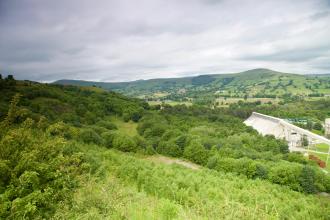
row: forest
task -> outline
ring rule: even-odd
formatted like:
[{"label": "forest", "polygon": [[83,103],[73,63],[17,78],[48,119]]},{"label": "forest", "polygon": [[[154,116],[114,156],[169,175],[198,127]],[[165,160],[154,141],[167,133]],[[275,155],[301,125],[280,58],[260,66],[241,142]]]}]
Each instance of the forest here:
[{"label": "forest", "polygon": [[[329,195],[330,191],[330,176],[321,170],[318,164],[299,153],[290,153],[286,142],[270,136],[261,136],[253,128],[245,126],[243,121],[253,110],[280,117],[306,117],[313,119],[311,129],[319,129],[316,123],[330,116],[330,101],[326,98],[314,101],[293,100],[284,105],[276,105],[241,102],[233,104],[226,108],[211,108],[201,105],[156,105],[152,106],[143,100],[125,96],[121,94],[96,87],[82,87],[67,85],[57,85],[15,80],[13,76],[9,76],[4,79],[0,78],[0,219],[157,219],[329,219],[330,215]],[[199,165],[200,169],[194,170],[175,164],[170,165],[155,161],[151,161],[149,157],[163,155],[169,158],[175,158]]]}]

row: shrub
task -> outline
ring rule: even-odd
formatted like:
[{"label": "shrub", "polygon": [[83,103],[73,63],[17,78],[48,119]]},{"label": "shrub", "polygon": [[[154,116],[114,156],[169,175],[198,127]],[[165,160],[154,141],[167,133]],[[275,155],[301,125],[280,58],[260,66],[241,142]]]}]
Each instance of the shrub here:
[{"label": "shrub", "polygon": [[97,125],[107,129],[110,130],[114,130],[118,129],[116,125],[113,123],[109,121],[99,121],[97,124]]},{"label": "shrub", "polygon": [[294,153],[290,153],[286,154],[286,158],[285,159],[291,162],[294,162],[303,164],[307,164],[307,160],[308,161],[301,153],[297,152],[292,152]]},{"label": "shrub", "polygon": [[218,156],[213,156],[209,158],[207,162],[207,165],[206,166],[210,169],[215,169],[218,163]]},{"label": "shrub", "polygon": [[52,136],[58,136],[63,137],[67,139],[71,139],[71,138],[75,137],[75,133],[74,129],[69,126],[63,122],[58,122],[49,126],[46,130],[46,132]]},{"label": "shrub", "polygon": [[184,150],[184,154],[183,152],[184,157],[198,164],[207,164],[208,152],[203,146],[199,140],[192,140],[189,144]]},{"label": "shrub", "polygon": [[101,137],[102,137],[104,145],[108,148],[112,148],[113,146],[113,141],[118,132],[114,131],[110,131],[102,133]]},{"label": "shrub", "polygon": [[82,129],[79,135],[79,139],[86,143],[102,144],[102,138],[93,130],[89,128],[85,129]]},{"label": "shrub", "polygon": [[318,165],[319,167],[324,168],[326,167],[326,163],[317,157],[318,156],[313,155],[309,155],[309,159],[315,161]]},{"label": "shrub", "polygon": [[296,165],[292,164],[280,164],[276,166],[271,168],[269,174],[269,180],[274,183],[282,185],[286,185],[295,190],[300,191],[301,187],[300,188],[299,180],[301,173],[301,166]]},{"label": "shrub", "polygon": [[256,168],[255,174],[255,178],[267,179],[268,177],[268,172],[267,168],[262,165],[263,164],[257,163]]},{"label": "shrub", "polygon": [[157,151],[158,153],[174,157],[178,157],[182,156],[182,152],[180,148],[175,142],[176,141],[162,141],[158,144],[157,149]]},{"label": "shrub", "polygon": [[304,192],[309,193],[314,193],[316,192],[316,188],[314,184],[315,180],[315,170],[308,166],[304,166],[301,172],[301,174],[299,180],[301,186]]},{"label": "shrub", "polygon": [[126,152],[136,152],[137,150],[137,146],[133,139],[133,138],[130,137],[122,134],[120,133],[116,133],[113,140],[113,147],[119,150]]}]

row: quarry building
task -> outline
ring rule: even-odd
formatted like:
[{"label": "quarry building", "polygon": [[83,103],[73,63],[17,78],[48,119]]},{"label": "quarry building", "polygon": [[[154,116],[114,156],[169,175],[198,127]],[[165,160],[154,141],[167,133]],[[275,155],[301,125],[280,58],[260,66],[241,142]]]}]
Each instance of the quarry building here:
[{"label": "quarry building", "polygon": [[[318,144],[322,143],[326,144],[330,146],[330,140],[322,136],[313,133],[307,130],[303,129],[288,122],[283,119],[270,116],[255,112],[253,112],[251,116],[243,122],[248,126],[251,126],[261,134],[264,135],[274,135],[278,139],[283,139],[287,141],[291,152],[295,151],[306,152],[306,153],[311,152],[317,152],[310,149],[309,147]],[[325,123],[325,131],[330,133],[330,119],[327,119]],[[316,153],[327,154],[329,158],[329,153],[322,152],[318,152]]]}]

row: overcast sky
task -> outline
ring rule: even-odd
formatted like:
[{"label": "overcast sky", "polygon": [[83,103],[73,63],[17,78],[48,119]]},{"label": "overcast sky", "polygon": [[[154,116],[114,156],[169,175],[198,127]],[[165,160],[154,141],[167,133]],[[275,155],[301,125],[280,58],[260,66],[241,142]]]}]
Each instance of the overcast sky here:
[{"label": "overcast sky", "polygon": [[47,0],[0,0],[0,71],[3,75],[14,74],[16,78],[43,81],[51,81],[59,79],[79,79],[101,81],[122,81],[166,77],[176,77],[203,74],[236,72],[256,68],[268,68],[284,72],[303,73],[330,73],[330,0],[324,0],[216,0]]}]

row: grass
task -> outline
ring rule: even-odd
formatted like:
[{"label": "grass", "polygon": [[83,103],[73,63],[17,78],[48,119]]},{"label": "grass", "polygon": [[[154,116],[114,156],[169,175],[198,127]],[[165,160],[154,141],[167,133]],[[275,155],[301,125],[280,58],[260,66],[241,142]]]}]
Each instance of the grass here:
[{"label": "grass", "polygon": [[[319,152],[328,153],[329,151],[329,145],[322,143],[318,143],[320,144],[317,144],[313,147],[309,148],[312,150],[319,151]],[[327,162],[327,156],[328,155],[319,153],[311,152],[309,154],[317,156],[318,158],[325,162]],[[329,173],[330,171],[330,158],[325,168]]]},{"label": "grass", "polygon": [[94,145],[88,145],[82,150],[97,163],[92,165],[97,170],[92,174],[86,175],[80,182],[81,186],[75,193],[72,203],[60,206],[54,219],[191,219],[326,219],[330,211],[330,204],[328,198],[315,195],[309,195],[292,191],[285,187],[274,185],[264,180],[250,180],[229,174],[225,174],[207,169],[193,170],[175,164],[166,165],[145,160],[133,154],[127,154],[107,149]]},{"label": "grass", "polygon": [[[164,103],[172,106],[178,105],[182,105],[191,106],[192,104],[192,102],[184,101],[181,102],[179,101],[165,100]],[[148,104],[151,105],[159,105],[163,103],[162,101],[148,101]]]},{"label": "grass", "polygon": [[322,143],[318,143],[320,144],[316,144],[315,147],[316,150],[319,151],[327,153],[329,152],[329,148],[330,146],[328,144]]},{"label": "grass", "polygon": [[224,106],[228,106],[230,104],[237,103],[239,101],[250,102],[254,102],[259,101],[263,104],[270,102],[274,103],[278,103],[280,100],[281,99],[273,98],[247,98],[246,100],[243,98],[227,98],[221,97],[216,99],[215,103],[219,103],[219,106],[223,107]]},{"label": "grass", "polygon": [[117,126],[119,131],[132,137],[138,135],[137,130],[137,123],[131,121],[127,122],[124,122],[121,118],[115,117],[111,117],[110,120]]},{"label": "grass", "polygon": [[321,136],[323,136],[324,133],[322,131],[318,130],[312,129],[312,132]]}]

